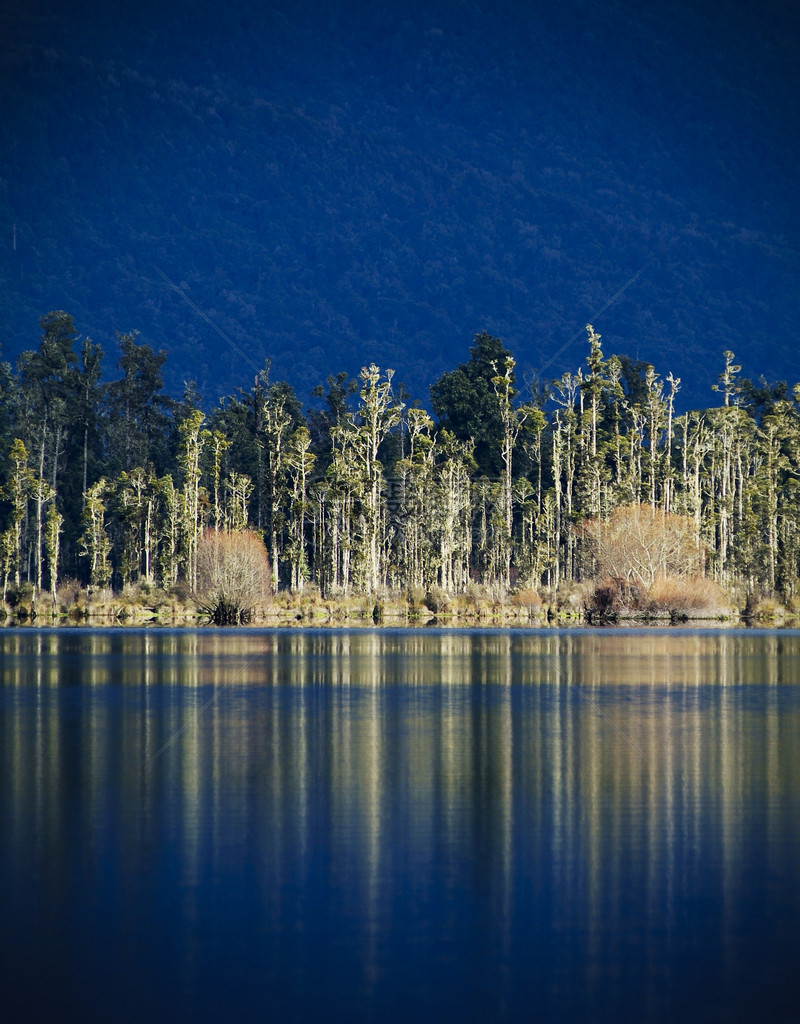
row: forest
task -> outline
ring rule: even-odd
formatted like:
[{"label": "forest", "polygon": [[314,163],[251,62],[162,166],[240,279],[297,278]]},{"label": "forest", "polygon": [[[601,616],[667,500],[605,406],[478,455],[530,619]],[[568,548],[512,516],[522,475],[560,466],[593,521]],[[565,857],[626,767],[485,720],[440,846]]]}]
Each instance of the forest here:
[{"label": "forest", "polygon": [[526,599],[533,603],[579,587],[586,612],[600,616],[626,608],[682,610],[728,602],[741,608],[772,599],[790,607],[797,598],[800,548],[800,387],[744,379],[731,351],[722,352],[713,407],[678,413],[681,379],[623,355],[606,355],[593,325],[586,326],[586,356],[581,366],[545,384],[518,381],[513,354],[486,332],[475,335],[468,360],[438,378],[423,401],[393,383],[393,372],[371,363],[354,378],[341,371],[316,388],[317,407],[304,412],[291,386],[271,379],[269,365],[207,412],[191,382],[178,401],[163,391],[165,353],[139,341],[135,332],[117,335],[121,354],[115,379],[105,380],[102,348],[79,333],[69,313],[54,310],[42,317],[39,348],[22,353],[15,368],[0,363],[0,567],[4,608],[56,598],[60,590],[175,592],[204,605],[216,567],[250,553],[268,591],[336,596],[405,594],[438,608],[478,587],[501,600]]}]

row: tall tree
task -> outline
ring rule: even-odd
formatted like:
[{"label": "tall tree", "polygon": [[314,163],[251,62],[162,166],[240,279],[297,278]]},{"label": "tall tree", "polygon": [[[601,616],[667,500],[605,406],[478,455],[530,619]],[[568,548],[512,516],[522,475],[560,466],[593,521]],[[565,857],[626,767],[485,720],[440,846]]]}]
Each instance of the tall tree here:
[{"label": "tall tree", "polygon": [[[485,332],[476,335],[470,351],[470,360],[441,376],[430,388],[433,410],[438,418],[440,427],[447,430],[460,440],[474,442],[474,458],[479,472],[495,479],[502,473],[502,449],[504,433],[502,414],[497,394],[492,382],[497,375],[499,367],[505,367],[511,354],[498,339]],[[516,395],[515,381],[512,369],[508,399],[512,402]]]},{"label": "tall tree", "polygon": [[92,587],[107,587],[111,580],[112,566],[110,557],[111,551],[111,544],[106,528],[106,498],[108,491],[108,483],[104,477],[88,487],[83,515],[84,529],[81,539],[84,554],[89,561],[89,582]]},{"label": "tall tree", "polygon": [[[0,362],[0,452],[8,451],[14,436],[14,431],[18,415],[19,394],[17,382],[13,375],[11,366],[5,362]],[[6,473],[7,468],[3,460],[0,460],[0,489],[4,486],[7,478]]]},{"label": "tall tree", "polygon": [[11,505],[11,524],[8,530],[7,553],[13,568],[16,586],[20,587],[23,558],[23,531],[34,477],[28,467],[28,454],[23,441],[18,438],[12,443],[9,455],[10,470],[6,493]]},{"label": "tall tree", "polygon": [[183,515],[183,545],[186,578],[192,590],[196,589],[197,573],[197,545],[203,528],[201,496],[201,455],[207,439],[208,431],[201,430],[205,417],[201,411],[197,410],[179,424],[180,447],[179,462],[183,477],[182,507]]},{"label": "tall tree", "polygon": [[406,411],[405,419],[408,447],[405,457],[397,462],[395,469],[397,476],[397,493],[393,495],[390,510],[398,540],[399,558],[405,585],[409,588],[429,587],[431,581],[430,505],[433,486],[433,468],[435,445],[432,432],[433,422],[427,412],[417,407]]},{"label": "tall tree", "polygon": [[257,529],[263,529],[267,515],[265,503],[266,499],[265,476],[266,470],[264,424],[265,407],[269,388],[269,364],[256,374],[252,387],[248,392],[240,388],[234,395],[221,398],[218,407],[209,414],[209,429],[217,431],[226,438],[230,446],[225,460],[230,472],[246,475],[252,483],[252,491],[254,498],[254,518]]},{"label": "tall tree", "polygon": [[314,397],[324,399],[325,408],[312,410],[308,413],[308,424],[311,440],[311,449],[316,456],[317,472],[325,473],[332,459],[332,449],[331,430],[342,425],[350,409],[350,398],[359,391],[359,382],[350,378],[346,372],[340,372],[335,375],[329,375],[326,382],[327,390],[322,384],[315,387],[312,393]]},{"label": "tall tree", "polygon": [[515,408],[512,401],[514,390],[514,372],[515,362],[512,356],[507,356],[503,365],[495,364],[496,376],[492,378],[491,382],[497,401],[502,426],[501,447],[502,466],[501,473],[502,515],[502,536],[498,537],[498,550],[501,554],[502,582],[506,587],[510,585],[511,551],[513,531],[513,509],[512,486],[514,452],[518,437],[523,425],[528,418],[535,415],[538,410],[531,406]]},{"label": "tall tree", "polygon": [[121,351],[118,367],[124,372],[122,378],[111,383],[107,388],[109,446],[107,471],[115,475],[139,466],[143,468],[151,466],[157,474],[174,471],[176,443],[172,415],[174,403],[163,391],[163,367],[167,356],[163,350],[156,352],[147,344],[137,342],[138,332],[117,333]]},{"label": "tall tree", "polygon": [[58,492],[58,478],[66,446],[66,436],[70,427],[75,421],[75,365],[78,360],[73,348],[77,334],[72,317],[64,311],[53,311],[40,318],[42,334],[39,350],[22,352],[18,361],[23,415],[39,479],[47,479],[54,492]]},{"label": "tall tree", "polygon": [[396,401],[391,386],[394,371],[388,370],[382,380],[380,369],[374,364],[361,369],[360,376],[362,384],[359,394],[361,404],[357,412],[360,425],[358,432],[358,446],[364,466],[365,488],[362,503],[366,530],[365,545],[366,588],[369,593],[375,593],[383,582],[383,577],[380,554],[381,548],[381,532],[384,520],[384,511],[382,497],[384,474],[379,454],[381,446],[389,433],[400,421],[402,404]]},{"label": "tall tree", "polygon": [[71,564],[72,575],[76,573],[79,525],[83,508],[84,495],[90,483],[96,480],[101,466],[105,469],[107,450],[103,412],[104,386],[101,380],[103,353],[102,347],[87,337],[81,341],[78,363],[71,375],[70,416],[72,424],[67,436],[64,469],[60,476],[58,501],[64,520],[64,551]]},{"label": "tall tree", "polygon": [[310,450],[310,434],[306,426],[301,426],[289,438],[287,446],[286,463],[290,484],[290,528],[289,544],[290,584],[292,591],[301,591],[308,574],[308,563],[305,538],[307,514],[308,480],[316,458]]}]

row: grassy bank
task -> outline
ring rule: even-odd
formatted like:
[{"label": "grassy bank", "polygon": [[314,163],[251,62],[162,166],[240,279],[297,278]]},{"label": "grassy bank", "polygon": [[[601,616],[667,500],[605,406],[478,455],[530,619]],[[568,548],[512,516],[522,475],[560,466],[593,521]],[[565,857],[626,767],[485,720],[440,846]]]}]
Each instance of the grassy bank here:
[{"label": "grassy bank", "polygon": [[[671,602],[662,595],[658,601],[627,603],[619,599],[607,603],[594,585],[571,585],[551,594],[522,589],[508,594],[475,585],[459,596],[438,591],[323,597],[313,588],[300,593],[282,592],[253,607],[249,623],[263,626],[444,625],[470,627],[563,624],[632,624],[637,622],[734,621],[789,625],[800,621],[800,603],[787,607],[770,598],[720,599],[720,592],[715,592],[713,601]],[[169,592],[140,586],[127,588],[119,593],[109,590],[91,592],[74,583],[65,585],[55,597],[47,592],[36,595],[29,589],[10,595],[11,600],[0,606],[0,620],[7,625],[41,625],[66,624],[100,626],[159,624],[166,626],[200,626],[209,623],[198,602],[181,586]]]}]

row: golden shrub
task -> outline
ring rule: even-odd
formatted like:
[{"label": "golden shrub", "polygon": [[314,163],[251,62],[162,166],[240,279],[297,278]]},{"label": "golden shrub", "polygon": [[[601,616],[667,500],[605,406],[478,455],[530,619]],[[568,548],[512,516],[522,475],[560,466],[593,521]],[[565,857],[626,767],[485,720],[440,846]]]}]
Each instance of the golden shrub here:
[{"label": "golden shrub", "polygon": [[649,589],[657,579],[698,577],[702,575],[705,553],[697,539],[694,522],[690,517],[677,515],[639,504],[626,506],[614,510],[607,520],[591,519],[583,525],[583,535],[596,564],[596,577],[617,581],[624,588],[628,587]]},{"label": "golden shrub", "polygon": [[270,561],[262,539],[252,531],[223,531],[205,530],[199,541],[197,555],[197,598],[201,607],[217,625],[249,622],[253,611],[270,593]]}]

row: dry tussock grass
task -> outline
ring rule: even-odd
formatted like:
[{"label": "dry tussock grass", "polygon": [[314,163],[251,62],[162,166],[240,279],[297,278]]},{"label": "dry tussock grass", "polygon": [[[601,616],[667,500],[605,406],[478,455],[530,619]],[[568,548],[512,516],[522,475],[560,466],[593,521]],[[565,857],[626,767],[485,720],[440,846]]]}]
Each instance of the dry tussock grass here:
[{"label": "dry tussock grass", "polygon": [[646,592],[646,610],[681,613],[709,609],[718,609],[727,607],[728,601],[724,592],[717,583],[706,577],[693,577],[681,578],[669,576],[663,576],[655,579]]},{"label": "dry tussock grass", "polygon": [[611,578],[602,579],[594,587],[585,604],[589,611],[611,616],[632,612],[655,614],[683,615],[703,611],[722,611],[730,605],[723,590],[713,580],[703,577],[683,577],[660,575],[648,586],[627,583]]}]

